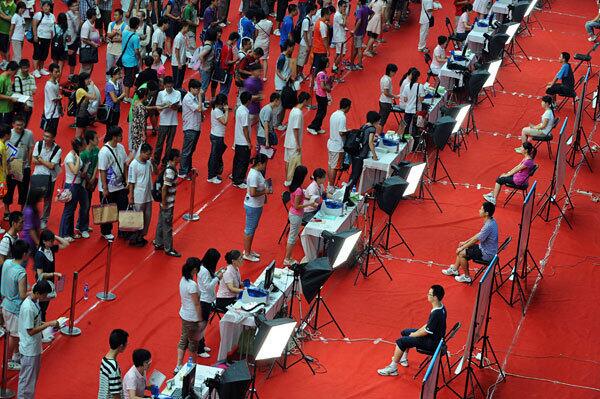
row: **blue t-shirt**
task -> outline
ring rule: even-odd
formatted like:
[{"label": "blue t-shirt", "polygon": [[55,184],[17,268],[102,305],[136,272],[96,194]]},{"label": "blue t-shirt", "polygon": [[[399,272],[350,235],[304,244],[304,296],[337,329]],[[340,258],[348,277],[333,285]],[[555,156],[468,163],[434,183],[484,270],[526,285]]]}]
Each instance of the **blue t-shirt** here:
[{"label": "blue t-shirt", "polygon": [[26,278],[26,272],[24,267],[11,259],[9,259],[4,262],[2,268],[0,288],[0,292],[3,297],[2,306],[5,310],[15,315],[19,314],[19,309],[23,301],[20,297],[18,286],[19,281]]},{"label": "blue t-shirt", "polygon": [[289,38],[289,36],[293,29],[293,20],[292,16],[288,15],[289,16],[284,17],[283,21],[280,27],[280,45],[284,45],[285,43]]},{"label": "blue t-shirt", "polygon": [[484,260],[490,260],[497,254],[498,250],[498,227],[495,219],[491,218],[492,219],[487,219],[477,237],[479,241],[479,247],[482,252]]},{"label": "blue t-shirt", "polygon": [[253,22],[245,16],[240,19],[238,30],[238,34],[239,33],[241,38],[248,37],[254,39],[254,37],[255,27]]},{"label": "blue t-shirt", "polygon": [[[136,56],[136,52],[140,47],[140,40],[138,35],[134,32],[128,30],[124,30],[122,36],[122,62],[124,67],[132,68],[138,66],[138,60]],[[133,35],[130,39],[128,38]]]},{"label": "blue t-shirt", "polygon": [[557,79],[560,79],[562,84],[568,87],[574,87],[574,77],[570,64],[566,63],[561,66],[561,67],[559,71],[556,76]]}]

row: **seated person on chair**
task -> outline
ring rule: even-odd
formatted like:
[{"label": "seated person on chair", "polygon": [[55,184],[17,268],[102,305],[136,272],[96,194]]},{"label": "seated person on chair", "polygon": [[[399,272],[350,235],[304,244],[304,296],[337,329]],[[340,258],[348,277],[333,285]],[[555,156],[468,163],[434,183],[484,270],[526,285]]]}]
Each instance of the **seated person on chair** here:
[{"label": "seated person on chair", "polygon": [[[457,254],[455,262],[447,269],[442,270],[442,273],[449,276],[455,276],[456,281],[464,283],[469,283],[472,281],[469,275],[468,261],[471,260],[482,262],[488,262],[497,254],[498,248],[498,227],[496,221],[493,217],[495,209],[495,205],[490,202],[484,202],[479,211],[479,215],[485,220],[482,229],[476,234],[467,240],[459,243],[456,253]],[[464,270],[464,274],[460,275],[459,271],[460,267]]]},{"label": "seated person on chair", "polygon": [[597,0],[598,9],[599,9],[597,16],[593,19],[585,23],[585,28],[588,34],[588,41],[592,42],[596,42],[597,36],[594,31],[594,29],[599,29],[600,27],[600,0]]},{"label": "seated person on chair", "polygon": [[[526,143],[528,139],[528,136],[539,137],[547,136],[551,131],[553,127],[555,118],[553,109],[554,105],[552,97],[549,94],[542,97],[541,105],[544,111],[539,124],[529,124],[529,127],[522,128],[521,139],[522,143]],[[523,152],[523,146],[515,147],[515,151],[521,153]]]},{"label": "seated person on chair", "polygon": [[463,42],[467,37],[469,33],[473,26],[469,24],[470,20],[470,15],[473,10],[473,4],[465,4],[462,9],[463,11],[459,19],[458,23],[456,27],[456,37],[459,41]]},{"label": "seated person on chair", "polygon": [[448,37],[442,35],[438,37],[438,44],[435,48],[433,52],[433,57],[431,62],[430,67],[431,72],[437,76],[439,76],[441,69],[447,60],[446,53],[446,48],[448,41]]},{"label": "seated person on chair", "polygon": [[535,147],[529,142],[524,142],[522,146],[524,158],[520,163],[509,171],[499,176],[496,181],[495,186],[493,191],[483,196],[485,200],[495,205],[502,185],[510,184],[514,186],[522,187],[528,185],[528,180],[535,165],[534,161],[537,151]]},{"label": "seated person on chair", "polygon": [[[565,97],[575,97],[575,93],[574,89],[575,81],[573,71],[569,62],[570,58],[570,54],[567,52],[562,52],[559,58],[559,60],[562,64],[561,68],[553,80],[547,84],[546,94],[553,96],[559,95]],[[561,83],[557,83],[560,79]]]},{"label": "seated person on chair", "polygon": [[325,170],[321,168],[318,168],[313,171],[312,177],[312,181],[304,191],[305,200],[305,204],[303,220],[307,222],[313,218],[319,209],[323,200],[332,197],[325,188],[325,184],[327,180],[327,174]]},{"label": "seated person on chair", "polygon": [[232,250],[226,253],[225,258],[227,265],[224,272],[222,272],[222,277],[217,291],[216,304],[217,309],[226,311],[228,305],[235,303],[240,293],[244,291],[244,287],[240,272],[240,268],[244,263],[241,251],[236,250]]},{"label": "seated person on chair", "polygon": [[380,116],[378,112],[374,111],[370,111],[366,114],[367,123],[360,128],[361,132],[361,143],[357,153],[358,154],[352,155],[352,163],[351,172],[348,184],[354,185],[357,184],[360,179],[363,169],[364,160],[368,158],[370,153],[373,160],[377,161],[378,157],[375,148],[375,141],[377,136],[381,134]]},{"label": "seated person on chair", "polygon": [[410,348],[415,348],[427,351],[433,353],[440,341],[446,335],[446,321],[447,315],[445,307],[441,302],[444,296],[444,290],[442,286],[438,285],[432,285],[428,292],[427,298],[432,307],[427,324],[418,329],[406,329],[401,332],[401,337],[396,341],[396,345],[391,363],[387,366],[377,371],[382,376],[398,376],[398,364],[404,367],[408,367],[407,355]]}]

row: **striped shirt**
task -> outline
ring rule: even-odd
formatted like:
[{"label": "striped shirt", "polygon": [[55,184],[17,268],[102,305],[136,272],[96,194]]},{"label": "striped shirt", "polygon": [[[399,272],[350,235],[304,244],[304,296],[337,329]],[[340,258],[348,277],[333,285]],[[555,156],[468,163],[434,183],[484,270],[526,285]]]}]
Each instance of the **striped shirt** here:
[{"label": "striped shirt", "polygon": [[167,166],[164,173],[164,184],[167,188],[166,208],[163,209],[169,209],[174,207],[175,195],[177,190],[176,183],[177,175],[175,170],[172,166]]},{"label": "striped shirt", "polygon": [[110,359],[104,356],[101,361],[100,371],[98,399],[111,399],[115,395],[119,395],[123,397],[122,381],[120,369],[116,359]]},{"label": "striped shirt", "polygon": [[33,108],[33,95],[36,90],[36,84],[34,76],[30,74],[26,76],[20,71],[14,76],[13,90],[14,92],[29,96],[30,97],[27,101],[26,105]]}]

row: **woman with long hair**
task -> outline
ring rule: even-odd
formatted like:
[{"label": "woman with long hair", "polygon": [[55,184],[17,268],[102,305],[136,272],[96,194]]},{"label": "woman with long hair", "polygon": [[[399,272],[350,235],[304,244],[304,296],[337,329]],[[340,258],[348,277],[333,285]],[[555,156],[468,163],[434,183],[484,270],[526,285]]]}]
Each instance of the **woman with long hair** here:
[{"label": "woman with long hair", "polygon": [[313,120],[307,128],[308,132],[314,135],[326,133],[322,128],[322,123],[327,113],[328,101],[329,103],[328,94],[331,90],[331,83],[326,71],[329,64],[329,59],[325,57],[321,59],[317,69],[314,86],[317,105],[317,110]]},{"label": "woman with long hair", "polygon": [[[61,278],[62,274],[55,271],[55,256],[58,251],[67,247],[70,243],[65,239],[56,235],[51,231],[46,229],[41,232],[40,236],[39,245],[34,256],[34,267],[37,281],[44,279],[55,285],[55,278]],[[42,331],[42,342],[49,342],[54,339],[52,326]],[[39,302],[41,320],[45,323],[49,300]]]},{"label": "woman with long hair", "polygon": [[67,15],[64,13],[59,13],[56,22],[53,27],[54,34],[53,34],[51,46],[51,57],[54,63],[58,63],[62,75],[64,64],[68,57],[68,49],[67,38],[68,24]]},{"label": "woman with long hair", "polygon": [[267,199],[267,195],[273,192],[272,188],[263,175],[265,173],[268,160],[267,156],[259,153],[251,161],[251,167],[248,173],[246,181],[247,187],[247,193],[244,200],[244,205],[246,217],[245,221],[244,238],[244,246],[243,259],[253,262],[258,262],[260,259],[260,255],[252,250],[252,244],[255,232],[261,217],[264,205]]},{"label": "woman with long hair", "polygon": [[149,108],[157,108],[151,106],[149,107],[145,105],[148,95],[148,88],[138,88],[135,93],[138,99],[134,102],[132,112],[132,122],[129,124],[128,145],[130,153],[130,158],[132,159],[136,156],[138,148],[146,141],[146,122]]},{"label": "woman with long hair", "polygon": [[81,234],[75,234],[74,227],[74,220],[77,204],[79,204],[79,217],[80,221],[84,218],[84,214],[87,210],[87,202],[86,193],[83,188],[81,174],[82,166],[80,154],[85,147],[84,140],[80,138],[74,138],[71,143],[72,149],[66,156],[64,160],[65,170],[65,178],[64,189],[71,191],[71,199],[65,203],[59,229],[59,235],[71,243],[76,238],[81,238]]},{"label": "woman with long hair", "polygon": [[109,78],[106,83],[105,88],[105,104],[108,109],[109,115],[106,124],[107,126],[118,125],[120,120],[120,110],[121,104],[125,96],[122,80],[123,78],[122,67],[114,66],[108,70]]},{"label": "woman with long hair", "polygon": [[97,98],[95,93],[89,91],[89,87],[92,82],[89,73],[83,72],[78,75],[78,87],[75,94],[76,106],[76,130],[75,137],[80,138],[83,136],[83,132],[92,124],[92,117],[88,109],[89,103]]},{"label": "woman with long hair", "polygon": [[410,77],[413,71],[418,69],[417,68],[413,66],[408,69],[407,72],[404,73],[400,79],[400,91],[399,106],[404,109],[405,103],[402,96],[403,95],[401,95],[405,88],[405,87],[409,85],[410,81]]},{"label": "woman with long hair", "polygon": [[494,190],[484,195],[485,200],[495,205],[502,185],[511,184],[517,186],[523,186],[527,184],[530,176],[535,166],[534,160],[537,153],[537,151],[531,142],[524,142],[522,145],[524,158],[521,162],[509,171],[499,176],[496,181]]},{"label": "woman with long hair", "polygon": [[182,276],[179,283],[179,290],[181,302],[179,313],[182,325],[181,333],[177,351],[177,363],[174,371],[174,375],[178,373],[182,366],[184,361],[184,356],[187,349],[194,363],[196,363],[200,333],[200,323],[202,316],[198,284],[195,280],[201,266],[201,260],[195,257],[189,257],[182,267]]},{"label": "woman with long hair", "polygon": [[220,92],[213,101],[210,121],[211,125],[210,137],[211,149],[208,161],[208,176],[207,181],[214,184],[220,184],[222,181],[221,175],[223,171],[223,154],[226,149],[226,145],[224,141],[228,121],[229,109],[227,103],[228,97]]},{"label": "woman with long hair", "polygon": [[198,347],[198,356],[205,358],[209,357],[210,348],[206,346],[205,337],[205,332],[216,298],[216,286],[223,275],[223,270],[216,271],[216,267],[221,257],[221,255],[217,249],[213,248],[209,248],[205,253],[202,259],[200,270],[198,274],[198,283],[200,294],[200,302],[202,317],[200,324],[200,337]]},{"label": "woman with long hair", "polygon": [[244,291],[244,287],[240,272],[240,268],[244,262],[242,254],[239,250],[231,250],[225,254],[225,258],[227,265],[225,269],[222,273],[222,276],[217,293],[216,300],[216,308],[225,312],[229,305],[235,303],[239,294]]},{"label": "woman with long hair", "polygon": [[284,262],[283,261],[284,266],[288,266],[298,262],[292,258],[292,252],[298,237],[304,214],[304,209],[308,207],[315,207],[318,205],[313,201],[308,201],[302,188],[309,170],[303,165],[298,165],[295,169],[291,183],[289,187],[289,191],[291,195],[290,205],[288,214],[289,224],[289,231]]}]

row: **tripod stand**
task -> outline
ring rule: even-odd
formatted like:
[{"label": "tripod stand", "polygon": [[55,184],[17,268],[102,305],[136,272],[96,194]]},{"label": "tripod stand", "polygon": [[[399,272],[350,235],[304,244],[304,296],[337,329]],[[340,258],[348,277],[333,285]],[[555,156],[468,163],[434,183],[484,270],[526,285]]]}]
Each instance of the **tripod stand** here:
[{"label": "tripod stand", "polygon": [[[440,157],[440,149],[436,147],[435,159],[434,164],[432,176],[432,182],[437,182],[446,177],[448,178],[453,188],[456,189],[456,187],[443,162]],[[442,176],[438,178],[437,177],[437,172],[438,164],[439,164],[445,173],[446,174]]]},{"label": "tripod stand", "polygon": [[[511,267],[511,273],[497,286],[495,290],[505,302],[512,307],[518,300],[521,304],[523,314],[524,316],[526,301],[525,287],[527,283],[527,279],[529,272],[534,269],[529,269],[528,264],[528,259],[530,259],[534,266],[532,267],[537,271],[539,275],[543,277],[541,270],[532,255],[528,248],[526,248],[522,255],[521,273],[518,272],[519,255],[517,254],[504,265],[501,269]],[[506,298],[500,291],[501,287],[508,281],[511,281],[511,286],[510,297]],[[514,265],[510,266],[514,261]]]},{"label": "tripod stand", "polygon": [[[580,122],[572,144],[568,151],[567,156],[567,162],[571,167],[575,167],[575,158],[577,153],[581,153],[582,157],[581,162],[585,162],[589,168],[590,172],[593,172],[589,161],[587,157],[585,149],[588,149],[591,157],[593,157],[591,150],[590,144],[581,123]],[[585,141],[585,145],[581,146],[581,137],[583,137]]]},{"label": "tripod stand", "polygon": [[[340,326],[336,320],[321,294],[322,287],[320,287],[316,297],[313,301],[309,310],[306,316],[303,320],[300,326],[300,330],[303,330],[307,327],[309,327],[315,331],[317,331],[329,324],[334,323],[340,333],[344,337],[346,337]],[[319,325],[318,323],[319,313],[321,305],[322,305],[329,316],[331,320],[323,324]]]},{"label": "tripod stand", "polygon": [[[380,245],[387,251],[388,251],[398,246],[403,245],[408,249],[412,256],[414,256],[413,252],[410,248],[407,243],[393,223],[391,219],[392,219],[392,215],[390,214],[387,221],[382,229],[373,240],[375,242],[380,242]],[[397,236],[401,241],[391,246],[390,245],[390,235],[393,230]],[[385,241],[383,240],[385,235]]]},{"label": "tripod stand", "polygon": [[299,363],[303,361],[307,364],[313,375],[315,375],[315,371],[309,361],[308,358],[302,349],[296,337],[293,334],[290,338],[293,342],[296,348],[300,353],[300,358],[291,363],[288,364],[288,357],[290,349],[286,346],[283,356],[283,362],[279,362],[276,358],[271,365],[268,373],[266,379],[270,378],[276,364],[284,371]]},{"label": "tripod stand", "polygon": [[[369,225],[369,237],[364,249],[359,254],[357,258],[361,260],[359,269],[355,278],[354,285],[356,285],[359,276],[362,275],[364,279],[370,276],[379,270],[383,269],[391,281],[393,280],[390,274],[384,264],[376,249],[373,245],[373,228],[376,204],[374,200],[372,206],[371,219]],[[377,268],[369,272],[368,267],[372,255],[380,265]],[[365,195],[366,200],[370,197],[366,196]]]},{"label": "tripod stand", "polygon": [[572,226],[563,211],[561,207],[558,203],[559,202],[566,198],[571,209],[575,209],[567,190],[565,186],[562,187],[565,194],[562,198],[556,199],[559,190],[556,190],[555,184],[556,186],[555,178],[553,177],[551,184],[542,197],[544,201],[542,205],[536,215],[536,217],[539,216],[546,222],[548,222],[557,218],[550,219],[550,207],[555,206],[563,218],[572,230]]}]

